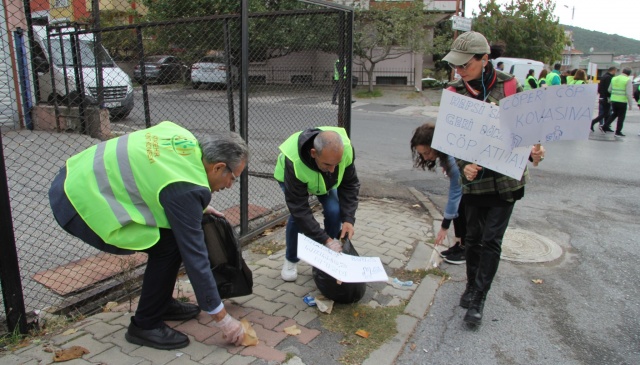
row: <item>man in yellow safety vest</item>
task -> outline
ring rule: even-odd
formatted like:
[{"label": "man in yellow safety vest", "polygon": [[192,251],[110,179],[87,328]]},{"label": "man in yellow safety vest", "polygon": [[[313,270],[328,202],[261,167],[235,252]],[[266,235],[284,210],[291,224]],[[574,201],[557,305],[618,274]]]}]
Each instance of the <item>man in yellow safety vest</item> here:
[{"label": "man in yellow safety vest", "polygon": [[610,132],[614,132],[610,127],[611,123],[617,118],[617,123],[615,133],[615,137],[625,137],[622,131],[627,109],[632,110],[633,98],[631,72],[631,68],[624,68],[621,74],[612,78],[609,88],[612,111],[604,126],[600,127],[600,129],[603,133]]},{"label": "man in yellow safety vest", "polygon": [[[138,306],[125,335],[126,340],[133,344],[168,350],[183,348],[189,345],[189,338],[184,334],[166,325],[163,321],[183,321],[197,317],[202,310],[212,316],[211,325],[221,330],[227,341],[239,345],[244,338],[244,330],[240,322],[229,315],[221,299],[211,270],[201,222],[204,214],[222,214],[209,206],[213,192],[229,188],[245,168],[248,161],[248,148],[244,140],[236,133],[218,133],[199,140],[186,129],[171,122],[163,122],[157,125],[97,144],[69,158],[52,183],[49,193],[50,203],[55,219],[64,230],[100,250],[114,254],[148,253],[148,257]],[[190,279],[199,306],[174,299],[173,294],[179,270],[182,262]]]}]

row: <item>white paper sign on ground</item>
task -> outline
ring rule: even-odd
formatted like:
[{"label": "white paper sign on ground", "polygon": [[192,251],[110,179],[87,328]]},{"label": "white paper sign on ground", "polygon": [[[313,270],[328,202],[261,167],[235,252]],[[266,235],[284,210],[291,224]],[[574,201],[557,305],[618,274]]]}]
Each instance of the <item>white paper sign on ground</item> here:
[{"label": "white paper sign on ground", "polygon": [[498,106],[458,94],[448,90],[444,90],[442,96],[437,122],[432,143],[433,148],[460,159],[474,163],[514,178],[520,179],[527,163],[530,152],[530,146],[523,146],[500,122],[500,110]]},{"label": "white paper sign on ground", "polygon": [[519,140],[521,145],[529,145],[539,143],[547,143],[564,140],[587,140],[589,136],[589,127],[596,107],[597,93],[597,84],[582,84],[580,85],[559,85],[525,91],[505,98],[500,101],[500,118],[502,125],[509,129],[515,138]]},{"label": "white paper sign on ground", "polygon": [[298,257],[313,266],[327,273],[337,279],[345,283],[364,282],[388,281],[388,277],[386,273],[379,257],[363,257],[353,256],[335,252],[321,244],[310,239],[302,234],[298,234]]}]

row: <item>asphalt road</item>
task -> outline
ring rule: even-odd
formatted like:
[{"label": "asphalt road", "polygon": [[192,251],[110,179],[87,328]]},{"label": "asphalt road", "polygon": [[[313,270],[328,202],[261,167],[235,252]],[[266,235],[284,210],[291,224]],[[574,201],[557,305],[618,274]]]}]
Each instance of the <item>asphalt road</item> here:
[{"label": "asphalt road", "polygon": [[[563,255],[553,262],[534,264],[513,263],[503,260],[486,302],[483,325],[478,328],[470,328],[462,321],[465,311],[457,305],[466,282],[464,266],[443,264],[443,268],[453,277],[440,287],[427,317],[422,320],[397,361],[400,364],[640,364],[640,319],[639,288],[640,276],[637,234],[640,230],[640,173],[636,159],[640,150],[640,113],[636,109],[628,115],[624,130],[628,136],[621,142],[589,141],[560,142],[546,145],[547,153],[545,161],[531,170],[531,178],[524,198],[516,204],[509,226],[534,232],[554,241],[562,247]],[[449,182],[441,173],[417,171],[411,168],[409,142],[413,128],[430,118],[396,116],[356,109],[353,113],[353,139],[357,156],[356,165],[363,180],[363,193],[396,196],[403,186],[413,186],[443,207]],[[543,284],[533,284],[532,279],[543,279]]]}]

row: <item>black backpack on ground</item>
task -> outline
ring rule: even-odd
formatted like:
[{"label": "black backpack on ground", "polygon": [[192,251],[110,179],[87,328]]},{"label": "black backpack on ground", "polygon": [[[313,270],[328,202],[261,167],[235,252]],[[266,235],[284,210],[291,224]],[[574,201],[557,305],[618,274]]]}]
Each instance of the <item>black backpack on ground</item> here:
[{"label": "black backpack on ground", "polygon": [[242,256],[242,250],[233,228],[224,217],[219,217],[209,214],[204,216],[202,226],[209,255],[210,264],[217,286],[220,297],[223,299],[248,295],[252,294],[253,281],[252,278],[252,272],[246,264]]},{"label": "black backpack on ground", "polygon": [[[326,297],[338,303],[346,304],[358,302],[362,299],[366,291],[366,283],[343,283],[338,284],[336,279],[322,270],[313,267],[312,272],[313,279],[320,292]],[[360,256],[349,239],[345,239],[342,253],[354,256]]]}]

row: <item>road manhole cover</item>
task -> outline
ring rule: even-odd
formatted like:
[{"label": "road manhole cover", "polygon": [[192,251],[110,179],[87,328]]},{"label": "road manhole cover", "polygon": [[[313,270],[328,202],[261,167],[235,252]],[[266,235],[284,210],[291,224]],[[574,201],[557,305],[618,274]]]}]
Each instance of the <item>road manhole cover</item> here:
[{"label": "road manhole cover", "polygon": [[562,253],[562,249],[558,244],[547,238],[532,232],[520,229],[516,229],[508,228],[503,239],[501,259],[519,262],[545,262],[552,261],[560,257]]}]

